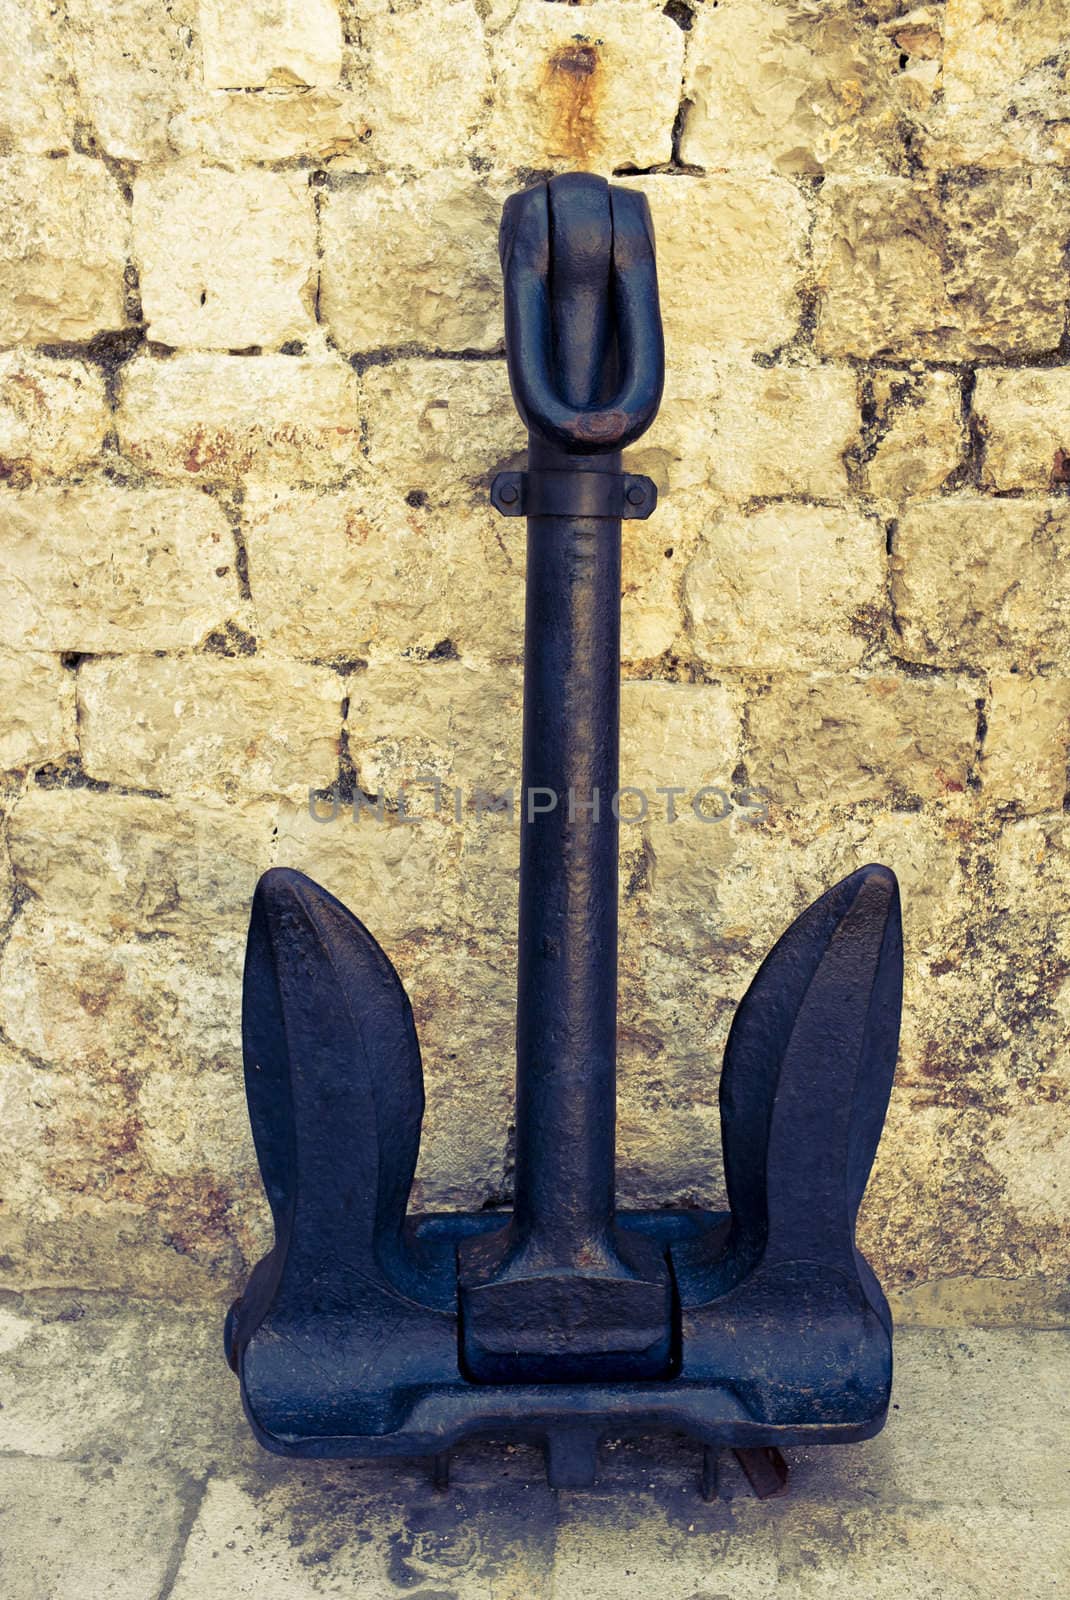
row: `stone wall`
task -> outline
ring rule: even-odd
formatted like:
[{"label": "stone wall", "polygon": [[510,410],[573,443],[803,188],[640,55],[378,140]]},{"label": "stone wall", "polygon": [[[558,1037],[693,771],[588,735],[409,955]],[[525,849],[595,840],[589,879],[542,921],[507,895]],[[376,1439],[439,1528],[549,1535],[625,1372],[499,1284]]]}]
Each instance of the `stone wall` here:
[{"label": "stone wall", "polygon": [[[102,1285],[174,1296],[227,1295],[266,1235],[239,1074],[239,992],[245,923],[256,875],[274,861],[304,868],[353,907],[393,957],[414,999],[429,1094],[416,1203],[476,1206],[508,1199],[516,828],[479,802],[517,783],[524,526],[489,511],[488,481],[523,450],[502,361],[496,222],[504,195],[546,173],[580,166],[617,175],[649,196],[658,233],[669,367],[665,407],[629,464],[657,478],[663,505],[624,533],[624,781],[651,795],[647,817],[623,827],[619,1190],[626,1203],[719,1200],[718,1064],[733,1008],[768,945],[812,896],[868,858],[892,864],[905,891],[908,989],[898,1084],[864,1215],[863,1240],[906,1317],[1056,1320],[1066,1314],[1070,831],[1064,809],[1070,703],[1069,25],[1062,0],[954,0],[903,11],[894,0],[423,0],[0,0],[0,523],[5,692],[0,708],[5,912],[0,990],[0,1258],[6,1283]],[[413,826],[397,810],[404,783],[429,772],[443,782],[442,809]]]}]

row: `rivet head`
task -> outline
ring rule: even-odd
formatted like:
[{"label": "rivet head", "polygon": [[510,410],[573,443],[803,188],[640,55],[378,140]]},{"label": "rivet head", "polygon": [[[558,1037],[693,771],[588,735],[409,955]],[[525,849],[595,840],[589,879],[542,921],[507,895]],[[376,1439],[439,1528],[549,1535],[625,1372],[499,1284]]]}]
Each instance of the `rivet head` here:
[{"label": "rivet head", "polygon": [[638,484],[633,484],[627,489],[626,496],[628,503],[634,506],[638,506],[645,500],[646,496],[644,488]]},{"label": "rivet head", "polygon": [[507,505],[511,505],[516,503],[519,497],[519,491],[516,485],[512,484],[506,484],[500,489],[499,498],[502,503]]}]

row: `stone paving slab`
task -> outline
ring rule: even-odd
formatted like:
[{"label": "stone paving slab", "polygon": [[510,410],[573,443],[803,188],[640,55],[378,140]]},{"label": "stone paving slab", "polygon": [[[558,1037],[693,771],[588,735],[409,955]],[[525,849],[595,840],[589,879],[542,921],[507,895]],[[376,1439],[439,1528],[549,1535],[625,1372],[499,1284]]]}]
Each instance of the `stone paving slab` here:
[{"label": "stone paving slab", "polygon": [[231,1595],[286,1600],[342,1595],[360,1600],[751,1600],[777,1593],[812,1600],[1062,1600],[1070,1594],[1070,1331],[906,1329],[898,1335],[894,1408],[884,1433],[863,1445],[792,1451],[789,1495],[757,1503],[731,1457],[724,1458],[720,1500],[705,1506],[698,1493],[699,1448],[679,1438],[610,1440],[602,1449],[598,1484],[591,1491],[550,1492],[538,1450],[475,1441],[455,1452],[449,1489],[434,1491],[426,1463],[304,1463],[267,1456],[252,1442],[220,1350],[221,1310],[129,1303],[101,1296],[57,1292],[0,1296],[0,1595],[5,1600],[220,1600]]},{"label": "stone paving slab", "polygon": [[175,1474],[156,1469],[125,1468],[101,1461],[90,1463],[23,1458],[0,1459],[0,1592],[9,1600],[154,1600],[165,1591],[186,1522],[188,1486]]}]

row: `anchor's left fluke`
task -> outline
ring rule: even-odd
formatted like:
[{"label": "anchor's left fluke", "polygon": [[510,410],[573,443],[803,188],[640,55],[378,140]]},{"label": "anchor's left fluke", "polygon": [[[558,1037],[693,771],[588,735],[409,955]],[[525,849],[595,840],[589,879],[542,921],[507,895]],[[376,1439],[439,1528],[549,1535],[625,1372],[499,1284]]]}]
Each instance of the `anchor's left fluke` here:
[{"label": "anchor's left fluke", "polygon": [[275,1247],[254,1269],[245,1293],[227,1320],[228,1359],[251,1381],[250,1358],[276,1363],[279,1336],[293,1349],[315,1318],[363,1323],[392,1309],[395,1316],[450,1310],[454,1287],[418,1255],[405,1233],[405,1212],[418,1152],[424,1100],[419,1048],[409,1001],[390,961],[364,926],[336,899],[298,871],[278,868],[262,876],[254,897],[245,964],[242,1029],[246,1092],[255,1147],[275,1226]]}]

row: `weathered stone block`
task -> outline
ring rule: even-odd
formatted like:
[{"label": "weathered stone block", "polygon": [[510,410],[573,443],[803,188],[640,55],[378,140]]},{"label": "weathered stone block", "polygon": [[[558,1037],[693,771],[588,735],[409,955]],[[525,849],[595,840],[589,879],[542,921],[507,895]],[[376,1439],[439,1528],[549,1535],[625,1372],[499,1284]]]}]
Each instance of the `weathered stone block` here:
[{"label": "weathered stone block", "polygon": [[896,650],[910,659],[934,665],[964,664],[993,668],[1031,668],[1065,659],[1070,592],[1066,553],[1070,532],[1070,510],[1065,501],[991,500],[970,496],[921,502],[906,511],[895,533],[892,561],[892,601],[899,640]]},{"label": "weathered stone block", "polygon": [[348,171],[364,171],[367,167],[367,138],[370,132],[363,95],[347,89],[282,88],[244,91],[206,91],[169,121],[169,138],[176,151],[225,163],[304,160],[342,165]]},{"label": "weathered stone block", "polygon": [[12,652],[5,649],[1,653],[5,690],[0,707],[0,769],[7,770],[29,767],[58,758],[76,748],[74,676],[65,670],[57,657],[38,653]]},{"label": "weathered stone block", "polygon": [[683,351],[722,353],[726,347],[768,349],[789,341],[798,328],[801,312],[798,295],[803,269],[808,220],[805,202],[793,184],[780,177],[711,176],[703,178],[657,175],[623,180],[647,195],[652,211],[658,252],[659,278],[669,369]]},{"label": "weathered stone block", "polygon": [[128,931],[243,936],[257,875],[269,865],[275,805],[259,801],[239,807],[199,807],[108,791],[30,785],[13,810],[8,824],[12,855],[20,880],[48,914],[117,935]]},{"label": "weathered stone block", "polygon": [[[441,960],[449,948],[448,928],[456,939],[463,919],[465,934],[469,925],[467,884],[460,866],[465,838],[476,826],[465,806],[470,794],[463,792],[461,818],[457,818],[451,788],[443,785],[440,808],[435,812],[433,790],[427,785],[404,792],[409,821],[396,812],[397,793],[390,794],[391,809],[364,803],[340,802],[336,808],[326,798],[278,809],[278,861],[304,872],[351,907],[395,961],[408,962],[416,946],[433,940],[433,960]],[[517,831],[505,818],[480,823],[481,829]]]},{"label": "weathered stone block", "polygon": [[74,154],[51,160],[17,156],[0,157],[0,214],[5,218],[0,246],[0,343],[79,341],[124,324],[124,273],[128,244],[128,221],[117,184],[102,164]]},{"label": "weathered stone block", "polygon": [[977,724],[976,689],[971,683],[945,677],[825,676],[785,675],[749,701],[747,720],[750,747],[746,762],[752,783],[766,787],[777,810],[816,806],[837,807],[870,800],[944,800],[964,791],[974,755]]},{"label": "weathered stone block", "polygon": [[[70,919],[51,916],[35,905],[19,917],[4,952],[0,1013],[6,1033],[15,1046],[52,1065],[91,1074],[102,1092],[117,1086],[123,1096],[135,1091],[155,1063],[177,1069],[200,1062],[234,1069],[239,1057],[240,1024],[228,988],[240,966],[240,940],[163,939],[157,942],[109,935]],[[98,1147],[88,1159],[106,1154]],[[122,1052],[116,1050],[116,1039],[123,1039]]]},{"label": "weathered stone block", "polygon": [[[671,499],[662,500],[653,516],[645,521],[631,521],[624,525],[622,548],[621,654],[639,676],[659,676],[655,658],[684,647],[683,633],[685,622],[680,583],[708,513],[702,498],[693,492],[682,491]],[[632,470],[650,470],[633,462]]]},{"label": "weathered stone block", "polygon": [[1065,87],[1061,57],[1066,45],[1066,16],[1060,0],[1032,0],[1028,6],[993,5],[990,0],[949,0],[945,8],[941,114],[932,119],[923,148],[926,161],[935,166],[1013,167],[1021,162],[1070,162],[1070,120],[1059,114]]},{"label": "weathered stone block", "polygon": [[[133,938],[101,933],[31,907],[20,917],[5,948],[0,1012],[7,1035],[51,1069],[25,1085],[38,1116],[47,1159],[19,1209],[36,1281],[66,1281],[96,1258],[103,1275],[151,1291],[188,1288],[197,1277],[226,1272],[235,1255],[228,1198],[250,1169],[250,1151],[240,1074],[240,1027],[232,996],[240,990],[242,939]],[[140,1271],[131,1280],[124,1244],[132,1248]],[[184,1093],[168,1095],[168,1084],[183,1082]]]},{"label": "weathered stone block", "polygon": [[853,511],[785,503],[748,513],[724,514],[711,520],[684,577],[684,598],[695,655],[708,665],[763,669],[858,665],[884,610],[884,535],[882,525]]},{"label": "weathered stone block", "polygon": [[8,639],[22,648],[87,652],[172,649],[196,644],[239,605],[234,538],[219,505],[195,491],[149,487],[137,491],[101,483],[77,489],[42,488],[0,499],[0,605],[8,622]]},{"label": "weathered stone block", "polygon": [[756,496],[789,494],[833,498],[845,493],[848,483],[845,455],[858,447],[860,421],[856,376],[851,370],[827,366],[761,366],[749,360],[685,360],[667,373],[666,394],[654,424],[628,457],[656,480],[662,491],[673,492],[684,485],[701,485],[718,499],[746,500]]},{"label": "weathered stone block", "polygon": [[160,343],[232,350],[304,339],[314,332],[315,220],[306,174],[179,167],[139,178],[134,187],[133,218],[135,256],[139,266],[142,301],[150,338]]},{"label": "weathered stone block", "polygon": [[682,160],[712,169],[751,164],[788,173],[821,174],[827,171],[899,170],[904,158],[904,137],[913,114],[924,109],[932,94],[936,73],[902,72],[898,41],[847,5],[784,6],[769,0],[734,0],[728,4],[698,7],[688,43],[684,93],[689,102],[681,142]]},{"label": "weathered stone block", "polygon": [[[962,828],[944,825],[939,815],[905,811],[891,814],[863,807],[841,814],[831,829],[821,812],[784,819],[777,807],[764,818],[761,795],[753,787],[738,787],[726,771],[719,780],[730,804],[710,805],[700,821],[685,799],[677,802],[677,820],[669,824],[662,808],[643,829],[625,829],[623,841],[621,1048],[636,1108],[648,1092],[654,1104],[645,1134],[636,1124],[630,1154],[648,1180],[643,1199],[654,1204],[683,1180],[714,1201],[720,1193],[720,1142],[716,1104],[717,1070],[735,1007],[767,951],[795,916],[832,884],[868,861],[886,862],[897,874],[910,912],[906,928],[907,1015],[930,1027],[933,1013],[931,966],[958,962],[969,917],[978,915],[964,889]],[[730,743],[721,751],[727,767],[736,757]],[[937,1026],[954,1027],[946,1011],[940,1011]]]},{"label": "weathered stone block", "polygon": [[[399,492],[396,504],[384,505],[381,487],[328,493],[280,490],[265,485],[252,488],[245,501],[243,524],[248,551],[250,583],[259,627],[276,648],[296,656],[330,659],[408,651],[426,656],[447,650],[496,656],[518,656],[522,648],[525,529],[523,520],[502,521],[488,505],[450,505],[444,513],[421,502],[409,505]],[[310,547],[317,551],[314,563],[307,558]]]},{"label": "weathered stone block", "polygon": [[978,373],[973,403],[984,440],[982,476],[986,486],[997,489],[1045,489],[1070,482],[1070,373],[1060,368],[1034,370],[1022,369],[984,369]]},{"label": "weathered stone block", "polygon": [[342,679],[328,669],[262,658],[234,660],[208,656],[106,659],[84,663],[79,675],[80,728],[85,769],[91,776],[130,787],[160,790],[173,796],[233,800],[249,794],[306,796],[309,788],[326,786],[336,778],[344,691]]},{"label": "weathered stone block", "polygon": [[367,420],[367,453],[369,466],[381,494],[401,500],[407,495],[425,496],[434,504],[471,503],[487,500],[490,480],[503,463],[517,460],[526,447],[526,433],[512,404],[505,362],[401,360],[367,370],[362,381]]},{"label": "weathered stone block", "polygon": [[1033,677],[1023,674],[997,674],[992,679],[990,700],[986,713],[987,728],[980,769],[983,794],[987,800],[1016,806],[1022,812],[1060,810],[1068,790],[1068,746],[1070,742],[1070,679],[1063,677]]},{"label": "weathered stone block", "polygon": [[335,483],[349,476],[360,463],[360,393],[358,380],[350,365],[335,357],[304,358],[280,355],[246,357],[191,353],[162,359],[147,355],[136,358],[123,370],[117,425],[121,447],[135,461],[153,471],[188,482],[232,481],[246,477],[280,478],[294,482]]},{"label": "weathered stone block", "polygon": [[58,22],[47,0],[2,0],[0,7],[0,137],[4,148],[40,155],[70,148],[75,88],[59,38]]},{"label": "weathered stone block", "polygon": [[384,164],[420,168],[438,164],[453,165],[474,144],[473,135],[486,116],[490,81],[490,63],[481,15],[473,0],[427,0],[411,11],[381,10],[361,19],[360,54],[364,70],[361,102],[371,133],[371,147]]},{"label": "weathered stone block", "polygon": [[237,5],[231,0],[200,0],[200,26],[205,86],[212,89],[257,88],[281,86],[328,86],[338,81],[342,63],[342,29],[337,0],[254,0],[253,4]]},{"label": "weathered stone block", "polygon": [[521,0],[510,22],[493,41],[496,95],[487,143],[503,165],[597,171],[607,175],[624,165],[642,168],[669,161],[683,71],[684,35],[656,5],[621,5],[612,0],[592,0],[579,10],[542,4],[540,0]]},{"label": "weathered stone block", "polygon": [[872,376],[871,444],[865,454],[864,483],[870,495],[897,502],[911,496],[934,493],[963,462],[968,444],[960,381],[954,373],[934,371],[919,373],[884,371]]},{"label": "weathered stone block", "polygon": [[682,817],[687,813],[696,792],[706,785],[729,785],[738,757],[742,702],[740,690],[724,684],[680,684],[626,680],[621,687],[621,783],[642,791],[643,801],[637,796],[621,799],[622,818],[648,812],[652,818],[665,818],[670,801],[657,789],[672,786],[686,790],[672,804]]},{"label": "weathered stone block", "polygon": [[[421,663],[402,661],[381,661],[349,680],[348,742],[361,789],[366,793],[395,801],[405,785],[424,775],[436,775],[443,784],[460,785],[466,797],[478,789],[496,795],[513,785],[520,789],[520,686],[516,670],[446,660]],[[409,809],[427,809],[427,797],[410,796]]]},{"label": "weathered stone block", "polygon": [[446,170],[413,179],[394,173],[326,191],[321,202],[323,252],[318,313],[338,345],[347,353],[411,343],[433,350],[492,349],[502,338],[501,279],[497,253],[497,236],[502,196],[491,193],[471,176]]},{"label": "weathered stone block", "polygon": [[829,179],[821,191],[814,249],[819,298],[816,346],[825,355],[926,357],[944,361],[1054,350],[1062,334],[1065,305],[1064,237],[1058,229],[1036,228],[1036,215],[1060,215],[1070,195],[1070,175],[1053,171],[1031,170],[1013,174],[949,174],[936,185],[904,179],[873,180]]},{"label": "weathered stone block", "polygon": [[84,362],[43,358],[17,351],[0,353],[0,476],[15,484],[42,473],[65,474],[99,454],[110,419],[101,371]]},{"label": "weathered stone block", "polygon": [[63,34],[95,138],[108,156],[144,163],[165,158],[171,153],[170,122],[191,99],[196,49],[197,0],[170,0],[164,7],[151,0],[71,0],[65,5],[66,23]]}]

